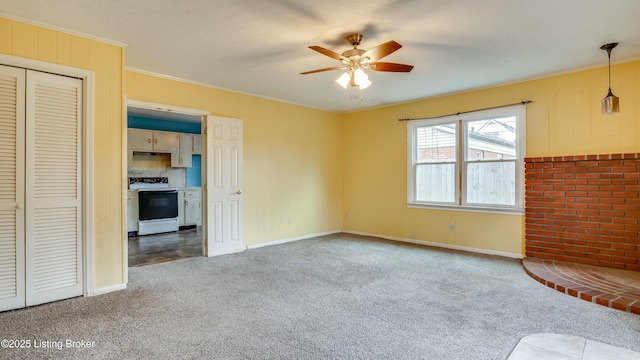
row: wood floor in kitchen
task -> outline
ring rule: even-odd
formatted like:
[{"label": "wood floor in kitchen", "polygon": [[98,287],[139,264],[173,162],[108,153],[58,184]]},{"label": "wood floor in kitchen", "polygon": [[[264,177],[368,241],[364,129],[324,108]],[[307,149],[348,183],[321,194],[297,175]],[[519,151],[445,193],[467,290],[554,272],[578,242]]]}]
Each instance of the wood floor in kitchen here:
[{"label": "wood floor in kitchen", "polygon": [[199,226],[197,229],[190,229],[167,233],[129,237],[128,240],[128,266],[133,267],[172,261],[182,259],[202,256],[202,230]]}]

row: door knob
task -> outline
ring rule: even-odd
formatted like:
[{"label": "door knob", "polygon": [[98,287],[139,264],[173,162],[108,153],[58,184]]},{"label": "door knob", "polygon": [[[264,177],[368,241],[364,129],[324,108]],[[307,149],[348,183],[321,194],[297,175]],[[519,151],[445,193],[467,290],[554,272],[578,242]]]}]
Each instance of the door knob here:
[{"label": "door knob", "polygon": [[15,204],[15,209],[19,210],[23,208],[22,204],[18,203]]},{"label": "door knob", "polygon": [[238,190],[233,193],[234,195],[238,195],[242,194],[241,190]]}]

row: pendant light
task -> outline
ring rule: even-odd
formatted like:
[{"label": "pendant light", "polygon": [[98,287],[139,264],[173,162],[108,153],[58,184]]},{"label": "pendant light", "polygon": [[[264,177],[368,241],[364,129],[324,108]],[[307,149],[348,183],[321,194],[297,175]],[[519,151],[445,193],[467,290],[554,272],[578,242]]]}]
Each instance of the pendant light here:
[{"label": "pendant light", "polygon": [[609,76],[609,88],[607,96],[603,98],[601,102],[602,114],[613,114],[619,112],[619,98],[614,95],[611,90],[611,52],[619,43],[610,43],[601,46],[600,49],[606,51],[608,56],[609,62],[608,66]]}]

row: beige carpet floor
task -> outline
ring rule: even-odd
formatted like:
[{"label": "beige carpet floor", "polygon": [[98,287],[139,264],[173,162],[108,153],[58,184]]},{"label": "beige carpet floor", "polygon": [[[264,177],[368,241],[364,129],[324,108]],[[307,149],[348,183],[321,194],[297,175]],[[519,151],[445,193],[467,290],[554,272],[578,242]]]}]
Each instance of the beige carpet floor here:
[{"label": "beige carpet floor", "polygon": [[[0,359],[56,358],[73,359],[169,359],[192,358],[243,359],[506,359],[521,338],[534,333],[557,333],[575,336],[640,352],[640,316],[607,308],[565,295],[542,285],[526,275],[517,260],[416,246],[345,234],[337,234],[212,258],[196,258],[130,269],[128,289],[94,297],[72,299],[21,310],[0,313],[0,338],[30,340],[32,347],[19,349],[0,348]],[[66,348],[67,340],[92,343],[91,348]]]}]

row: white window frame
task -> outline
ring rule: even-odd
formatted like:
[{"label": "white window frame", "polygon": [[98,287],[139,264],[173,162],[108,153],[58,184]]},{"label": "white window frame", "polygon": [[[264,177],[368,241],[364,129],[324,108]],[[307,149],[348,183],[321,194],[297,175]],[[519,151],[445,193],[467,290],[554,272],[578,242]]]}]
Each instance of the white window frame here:
[{"label": "white window frame", "polygon": [[[524,157],[526,153],[526,105],[515,105],[493,109],[478,111],[432,119],[420,119],[407,122],[407,206],[413,208],[425,208],[497,213],[509,213],[524,214]],[[516,169],[515,180],[515,205],[468,204],[466,190],[466,165],[468,161],[465,155],[468,152],[466,130],[468,122],[486,119],[507,117],[515,115],[517,119],[516,134],[516,154],[515,165]],[[417,136],[416,129],[426,126],[433,126],[455,122],[456,126],[455,201],[451,203],[416,201],[416,175],[417,163],[415,158],[417,142]]]}]

